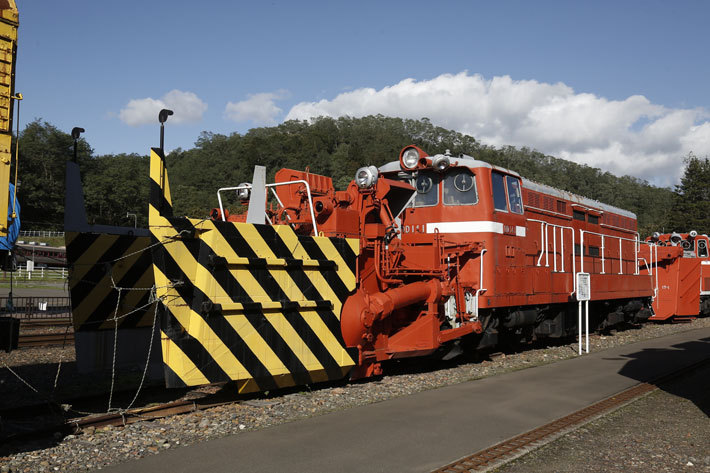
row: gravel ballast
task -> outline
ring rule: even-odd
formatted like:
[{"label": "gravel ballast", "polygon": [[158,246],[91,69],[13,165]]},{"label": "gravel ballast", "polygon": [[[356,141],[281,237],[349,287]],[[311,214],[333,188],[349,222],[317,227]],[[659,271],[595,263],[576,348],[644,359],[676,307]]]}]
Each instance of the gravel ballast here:
[{"label": "gravel ballast", "polygon": [[[551,347],[532,349],[517,353],[500,354],[479,362],[433,363],[422,360],[419,364],[428,367],[421,371],[410,362],[398,374],[385,376],[377,380],[324,387],[305,387],[287,394],[272,393],[267,396],[187,414],[151,421],[144,421],[117,428],[87,429],[80,433],[33,443],[1,445],[0,450],[0,472],[87,471],[209,439],[235,434],[355,406],[368,404],[439,387],[558,361],[576,356],[577,343]],[[52,387],[58,359],[62,355],[64,364],[74,357],[71,348],[23,349],[9,354],[0,354],[0,360],[18,370],[40,363],[47,369],[35,377],[33,370],[24,369],[23,374],[31,384]],[[625,330],[609,336],[593,335],[590,340],[594,352],[639,341],[710,326],[710,318],[696,320],[691,324],[647,325],[640,329]],[[5,393],[7,385],[27,395],[30,391],[20,383],[0,364],[0,385]],[[68,380],[75,384],[87,381],[74,373],[66,373],[63,367],[61,381]],[[653,415],[641,408],[639,415]],[[702,455],[696,454],[694,458],[702,464]],[[563,468],[537,471],[567,471]],[[651,423],[648,428],[653,431],[656,427]]]}]

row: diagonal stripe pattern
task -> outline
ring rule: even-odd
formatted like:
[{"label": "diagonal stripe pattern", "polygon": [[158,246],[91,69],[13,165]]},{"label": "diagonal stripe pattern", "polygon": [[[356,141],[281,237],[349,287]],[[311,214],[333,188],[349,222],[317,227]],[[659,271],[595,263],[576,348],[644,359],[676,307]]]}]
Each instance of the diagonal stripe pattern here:
[{"label": "diagonal stripe pattern", "polygon": [[338,379],[345,377],[356,362],[346,348],[341,335],[340,316],[342,305],[356,286],[356,262],[359,251],[359,240],[298,235],[287,224],[274,226],[173,217],[165,162],[160,148],[151,151],[151,196],[149,212],[149,226],[155,245],[152,249],[153,272],[160,306],[161,341],[167,386],[172,387],[228,381],[235,381],[240,392],[260,391]]},{"label": "diagonal stripe pattern", "polygon": [[[73,324],[75,331],[88,331],[114,329],[113,316],[117,313],[119,329],[126,329],[152,326],[154,308],[150,303],[150,289],[154,281],[150,251],[146,249],[150,243],[150,237],[141,236],[83,232],[67,232],[65,236],[69,271],[69,286],[71,299]],[[131,288],[122,293],[119,304],[119,291],[113,287]]]}]

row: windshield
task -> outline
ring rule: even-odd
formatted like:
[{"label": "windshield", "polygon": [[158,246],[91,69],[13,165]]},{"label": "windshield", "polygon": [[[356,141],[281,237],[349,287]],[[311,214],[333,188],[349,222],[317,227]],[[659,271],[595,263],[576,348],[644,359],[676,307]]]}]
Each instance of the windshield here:
[{"label": "windshield", "polygon": [[504,176],[497,172],[492,172],[492,184],[494,207],[496,210],[507,211],[507,205],[505,188],[504,181]]},{"label": "windshield", "polygon": [[444,179],[443,188],[443,200],[445,205],[465,205],[476,204],[478,200],[476,184],[475,183],[475,177],[467,168],[454,168],[449,171]]},{"label": "windshield", "polygon": [[438,202],[440,177],[438,173],[427,171],[420,171],[415,181],[414,186],[416,189],[416,196],[414,202],[414,207],[431,206],[436,205]]},{"label": "windshield", "polygon": [[523,210],[522,199],[519,180],[511,176],[506,176],[507,187],[510,210],[514,213],[522,214]]}]

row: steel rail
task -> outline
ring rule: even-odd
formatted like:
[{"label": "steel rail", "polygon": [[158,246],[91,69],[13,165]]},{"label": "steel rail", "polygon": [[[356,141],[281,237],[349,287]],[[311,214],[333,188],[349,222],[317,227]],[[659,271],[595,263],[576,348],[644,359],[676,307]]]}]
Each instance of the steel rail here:
[{"label": "steel rail", "polygon": [[18,348],[35,347],[52,346],[69,344],[73,345],[74,339],[74,332],[68,332],[66,333],[54,333],[32,334],[20,334],[18,341]]},{"label": "steel rail", "polygon": [[72,324],[71,318],[64,317],[64,318],[54,318],[36,319],[20,319],[20,326],[28,328],[43,327],[68,326]]},{"label": "steel rail", "polygon": [[243,400],[213,400],[208,396],[204,398],[179,400],[148,407],[136,408],[120,412],[97,415],[89,415],[84,417],[68,419],[63,422],[51,425],[45,425],[40,428],[25,432],[11,434],[0,438],[1,442],[9,442],[39,438],[57,433],[65,435],[78,432],[89,427],[98,428],[109,426],[124,426],[135,422],[151,420],[193,412],[219,406],[233,404],[240,404]]},{"label": "steel rail", "polygon": [[431,473],[458,473],[474,471],[481,471],[500,466],[537,448],[592,420],[658,389],[660,385],[670,382],[710,362],[710,357],[673,372],[662,376],[652,381],[644,382],[554,421],[504,441],[435,470]]}]

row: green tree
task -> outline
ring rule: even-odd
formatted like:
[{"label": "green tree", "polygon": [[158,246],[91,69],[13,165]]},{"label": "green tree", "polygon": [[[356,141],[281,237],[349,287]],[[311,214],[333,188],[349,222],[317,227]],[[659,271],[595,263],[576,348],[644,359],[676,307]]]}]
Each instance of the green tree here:
[{"label": "green tree", "polygon": [[[228,135],[203,132],[190,150],[177,149],[167,156],[174,212],[178,215],[206,217],[210,209],[217,206],[217,189],[251,181],[254,165],[264,165],[267,170],[267,181],[272,181],[276,172],[283,167],[305,170],[331,177],[337,190],[345,189],[359,167],[396,161],[402,148],[413,143],[432,155],[449,149],[454,156],[463,153],[483,161],[514,170],[529,179],[635,212],[638,218],[640,233],[644,236],[668,226],[667,217],[707,216],[707,197],[697,196],[708,189],[692,181],[710,182],[707,176],[707,157],[703,160],[691,155],[686,159],[686,176],[675,197],[672,190],[654,187],[642,180],[628,176],[618,177],[599,169],[559,159],[526,147],[520,148],[509,146],[498,148],[481,144],[470,136],[435,126],[428,119],[412,120],[375,115],[360,118],[344,117],[336,118],[322,117],[309,121],[288,121],[273,127],[254,128],[243,134],[235,133]],[[71,157],[72,137],[47,123],[37,120],[28,125],[20,137],[20,185],[18,193],[27,227],[61,227],[63,215],[65,161]],[[148,157],[131,154],[93,156],[90,146],[82,139],[79,144],[79,157],[89,222],[116,225],[133,224],[126,216],[127,212],[138,214],[138,225],[147,226],[148,190]],[[708,224],[675,221],[673,225],[679,230],[708,231]],[[231,211],[239,211],[234,199],[227,198]],[[671,205],[679,208],[671,212]]]},{"label": "green tree", "polygon": [[694,229],[700,233],[710,234],[710,160],[706,157],[701,159],[691,152],[684,159],[685,171],[680,184],[676,187],[669,219],[669,230],[681,232],[687,232]]},{"label": "green tree", "polygon": [[[38,119],[28,124],[20,134],[19,145],[19,163],[18,174],[19,178],[18,195],[22,208],[22,223],[25,228],[62,228],[64,215],[64,194],[65,162],[73,156],[73,140],[69,134],[61,131],[47,122]],[[93,151],[85,140],[80,139],[78,146],[78,158],[80,163],[87,163]]]},{"label": "green tree", "polygon": [[84,184],[85,205],[87,210],[87,217],[90,224],[125,225],[133,225],[133,218],[127,218],[127,213],[136,214],[137,226],[147,227],[149,157],[135,154],[122,154],[99,156],[88,163],[82,173],[82,180]]}]

